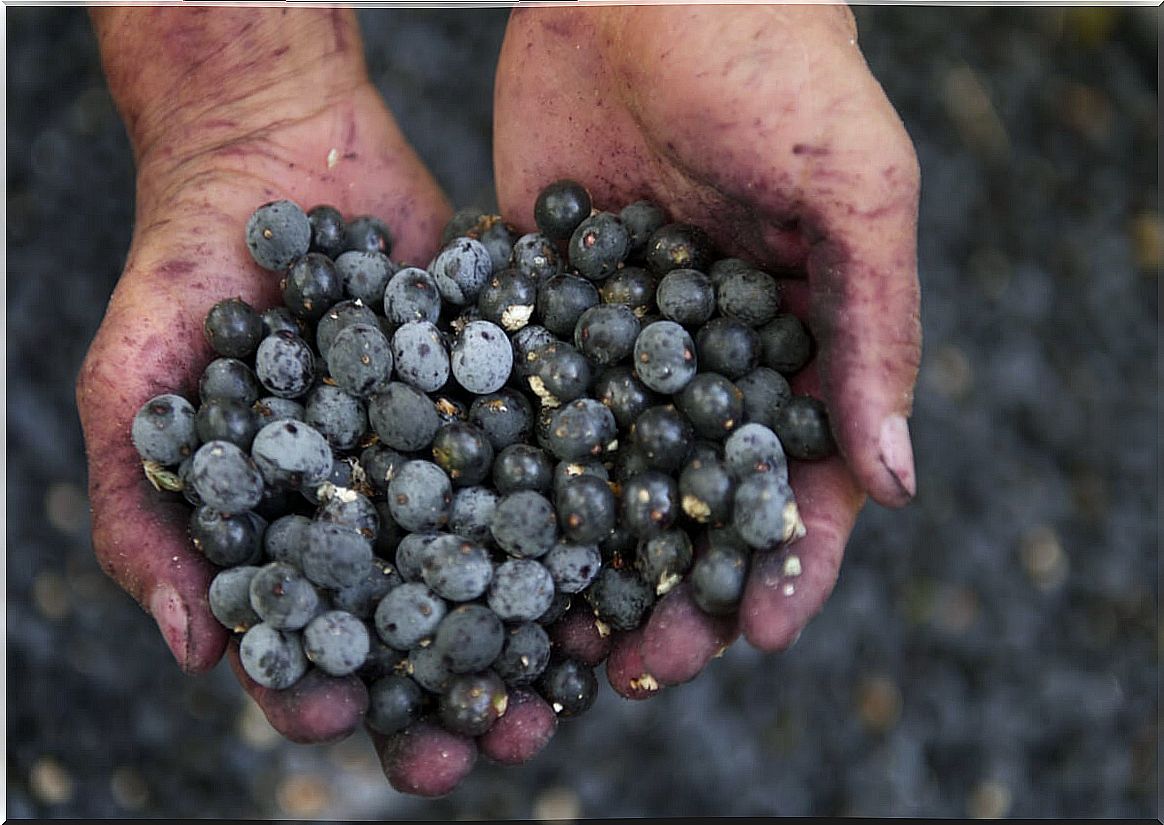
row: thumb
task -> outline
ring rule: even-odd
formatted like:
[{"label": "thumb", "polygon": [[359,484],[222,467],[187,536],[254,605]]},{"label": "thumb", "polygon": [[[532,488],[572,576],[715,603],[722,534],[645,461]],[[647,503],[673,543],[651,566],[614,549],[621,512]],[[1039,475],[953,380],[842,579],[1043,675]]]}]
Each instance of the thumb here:
[{"label": "thumb", "polygon": [[[886,116],[879,122],[862,117],[851,135],[834,134],[833,151],[814,160],[807,200],[815,206],[804,226],[812,243],[808,257],[810,325],[819,343],[819,364],[823,393],[830,410],[830,420],[840,448],[862,488],[879,504],[902,507],[916,494],[916,478],[908,423],[920,359],[921,335],[916,243],[919,177],[916,157],[904,129],[885,101]],[[845,146],[861,147],[848,153]]]}]

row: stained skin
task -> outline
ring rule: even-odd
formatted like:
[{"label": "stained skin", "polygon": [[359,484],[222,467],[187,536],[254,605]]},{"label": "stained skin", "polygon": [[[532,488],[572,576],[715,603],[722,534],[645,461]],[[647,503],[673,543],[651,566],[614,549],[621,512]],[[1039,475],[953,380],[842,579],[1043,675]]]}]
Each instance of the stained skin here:
[{"label": "stained skin", "polygon": [[730,10],[693,7],[622,6],[614,9],[516,9],[508,29],[495,88],[495,163],[501,209],[527,232],[539,184],[570,174],[589,188],[596,209],[613,209],[646,198],[666,208],[671,218],[704,227],[723,255],[748,259],[780,278],[782,310],[802,318],[821,347],[815,361],[793,381],[793,391],[826,399],[841,455],[792,467],[792,482],[808,533],[795,544],[801,570],[791,589],[778,553],[757,556],[732,635],[698,610],[657,611],[640,636],[625,637],[619,644],[636,644],[659,682],[687,680],[738,632],[765,651],[785,648],[832,591],[849,533],[867,494],[886,506],[904,506],[916,490],[907,423],[920,355],[920,296],[915,265],[919,168],[909,135],[862,58],[851,13],[842,7],[744,7]]}]

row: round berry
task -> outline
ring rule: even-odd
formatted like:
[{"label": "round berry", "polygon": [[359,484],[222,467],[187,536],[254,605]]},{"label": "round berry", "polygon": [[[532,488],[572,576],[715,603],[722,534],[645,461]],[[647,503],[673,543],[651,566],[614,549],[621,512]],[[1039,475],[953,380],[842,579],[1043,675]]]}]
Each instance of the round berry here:
[{"label": "round berry", "polygon": [[557,250],[550,238],[539,232],[522,235],[513,244],[508,265],[531,279],[536,287],[546,280],[562,271],[562,262]]},{"label": "round berry", "polygon": [[339,387],[321,383],[312,388],[307,394],[305,408],[305,423],[314,428],[337,450],[345,451],[356,447],[367,431],[368,425],[366,410],[359,398],[349,394]]},{"label": "round berry", "polygon": [[629,233],[616,215],[602,211],[594,213],[583,220],[571,234],[568,244],[568,256],[570,264],[584,277],[593,281],[603,280],[613,274],[626,259],[629,249]]},{"label": "round berry", "polygon": [[790,457],[802,460],[817,460],[833,455],[838,450],[830,429],[827,410],[823,402],[816,398],[805,395],[792,395],[775,413],[772,420],[772,427]]},{"label": "round berry", "polygon": [[520,490],[505,495],[498,501],[491,528],[494,539],[505,552],[516,558],[536,558],[543,555],[553,547],[558,538],[558,525],[555,511],[550,501],[540,494],[531,490]]},{"label": "round berry", "polygon": [[695,338],[701,368],[705,371],[717,373],[733,380],[754,370],[758,363],[761,345],[758,333],[746,324],[732,318],[720,317],[711,320],[697,331]]},{"label": "round berry", "polygon": [[623,484],[621,508],[622,520],[626,527],[641,538],[647,538],[672,526],[680,510],[677,484],[674,478],[658,470],[646,470],[635,475]]},{"label": "round berry", "polygon": [[627,230],[629,238],[629,255],[634,256],[638,255],[645,251],[649,239],[657,230],[667,223],[667,217],[665,212],[659,205],[647,200],[640,200],[624,206],[619,213],[619,218]]},{"label": "round berry", "polygon": [[389,674],[369,684],[368,688],[369,704],[364,719],[369,728],[378,733],[387,736],[403,731],[421,716],[423,704],[423,695],[421,687],[414,681],[406,676],[398,674]]},{"label": "round berry", "polygon": [[738,608],[746,583],[749,561],[748,554],[731,545],[717,543],[709,547],[695,562],[690,573],[692,599],[706,613],[713,615],[729,615]]},{"label": "round berry", "polygon": [[292,264],[282,282],[282,295],[284,304],[298,317],[312,322],[318,321],[331,306],[343,299],[343,282],[332,260],[321,253],[308,253]]},{"label": "round berry", "polygon": [[346,240],[345,251],[359,251],[379,253],[386,256],[390,255],[393,247],[393,241],[389,228],[382,220],[370,215],[359,215],[348,221],[345,227]]},{"label": "round berry", "polygon": [[513,365],[513,350],[505,332],[495,324],[485,320],[472,321],[462,330],[453,347],[450,361],[452,374],[458,383],[472,394],[483,395],[497,391],[508,381]]},{"label": "round berry", "polygon": [[667,530],[640,543],[637,548],[634,563],[636,571],[645,583],[652,588],[657,596],[661,596],[668,592],[681,581],[691,567],[693,559],[693,548],[687,532],[683,530]]},{"label": "round berry", "polygon": [[741,539],[750,547],[758,549],[772,549],[790,541],[803,533],[804,529],[792,491],[785,477],[771,473],[756,473],[740,482],[735,495],[732,524]]},{"label": "round berry", "polygon": [[131,428],[131,439],[142,460],[154,461],[169,466],[178,465],[184,458],[193,455],[199,444],[195,408],[186,399],[174,394],[161,394],[150,399],[140,407],[133,420]]},{"label": "round berry", "polygon": [[260,623],[250,628],[242,637],[239,648],[240,663],[248,676],[263,687],[279,690],[291,687],[307,672],[309,664],[303,651],[300,634],[276,628],[267,623]]},{"label": "round berry", "polygon": [[308,253],[311,241],[311,224],[309,218],[298,205],[289,200],[278,200],[264,204],[254,211],[248,219],[245,233],[247,247],[256,263],[268,271],[283,271],[295,261]]},{"label": "round berry", "polygon": [[632,569],[604,567],[586,592],[586,597],[597,618],[609,625],[612,629],[624,631],[638,627],[646,616],[655,600],[654,589],[646,584]]},{"label": "round berry", "polygon": [[313,384],[316,373],[315,355],[308,343],[299,336],[285,332],[278,332],[262,340],[258,348],[255,361],[255,374],[265,390],[276,397],[295,398],[303,395]]},{"label": "round berry", "polygon": [[549,448],[558,459],[568,461],[577,461],[602,455],[617,435],[617,425],[611,410],[600,402],[591,398],[578,398],[554,411],[551,418],[548,439]]},{"label": "round berry", "polygon": [[435,435],[432,445],[432,453],[435,463],[445,471],[455,486],[469,486],[479,484],[489,477],[493,465],[494,453],[492,445],[481,429],[467,422],[453,422],[440,428]]},{"label": "round berry", "polygon": [[370,650],[370,639],[366,625],[359,618],[345,611],[333,610],[320,614],[305,626],[302,637],[304,652],[308,660],[321,670],[332,676],[343,676],[353,673],[362,666]]},{"label": "round berry", "polygon": [[222,357],[212,360],[205,368],[200,378],[199,387],[200,400],[204,402],[212,398],[226,398],[238,400],[251,405],[260,397],[260,384],[255,373],[247,363],[238,359]]},{"label": "round berry", "polygon": [[311,229],[310,251],[319,252],[333,259],[344,251],[346,239],[346,230],[345,223],[342,213],[332,205],[320,204],[306,212]]},{"label": "round berry", "polygon": [[583,592],[598,575],[602,567],[601,553],[595,544],[578,544],[564,541],[556,544],[542,559],[542,563],[549,572],[556,588],[559,592],[571,594]]},{"label": "round berry", "polygon": [[398,650],[410,650],[431,638],[447,612],[447,603],[421,582],[406,582],[391,590],[379,603],[374,614],[374,623],[377,633],[385,643]]},{"label": "round berry", "polygon": [[593,668],[572,659],[563,659],[549,664],[539,680],[540,691],[557,714],[564,717],[575,717],[583,713],[593,705],[598,693],[598,682]]},{"label": "round berry", "polygon": [[753,328],[765,325],[776,317],[781,305],[779,285],[771,275],[756,269],[744,269],[730,272],[723,276],[716,288],[716,297],[719,310],[723,315],[737,320]]},{"label": "round berry", "polygon": [[447,527],[452,533],[484,546],[493,546],[493,539],[490,527],[499,497],[498,493],[484,486],[467,486],[455,491]]},{"label": "round berry", "polygon": [[484,735],[507,709],[508,697],[504,683],[498,675],[490,670],[476,673],[464,673],[453,676],[439,701],[438,713],[442,726],[447,730],[463,736],[474,737]]},{"label": "round berry", "polygon": [[496,566],[488,589],[487,604],[503,622],[537,620],[550,606],[554,595],[555,583],[549,570],[539,561],[530,559],[509,559]]},{"label": "round berry", "polygon": [[188,529],[192,544],[208,561],[220,567],[255,564],[261,560],[264,525],[263,520],[252,512],[244,512],[235,514],[223,513],[202,504],[191,513]]},{"label": "round berry", "polygon": [[509,387],[503,387],[495,392],[474,398],[468,413],[468,420],[482,430],[498,454],[507,446],[526,441],[532,433],[533,421],[533,411],[529,400],[521,393]]},{"label": "round berry", "polygon": [[240,298],[230,298],[217,302],[207,314],[204,324],[205,334],[214,351],[220,356],[244,359],[253,354],[263,336],[263,326],[261,317],[252,306]]},{"label": "round berry", "polygon": [[757,473],[775,473],[783,477],[787,477],[787,461],[781,441],[771,429],[757,423],[750,423],[742,426],[732,433],[724,443],[724,462],[735,479],[740,480]]},{"label": "round berry", "polygon": [[551,489],[554,465],[551,459],[544,450],[531,444],[517,443],[508,446],[499,453],[493,465],[492,476],[493,483],[499,493],[504,494],[520,490],[532,490],[544,493]]},{"label": "round berry", "polygon": [[601,300],[607,304],[627,306],[637,318],[642,319],[656,308],[655,298],[657,287],[657,279],[653,274],[644,268],[633,266],[625,266],[601,284],[600,290]]},{"label": "round berry", "polygon": [[528,324],[536,307],[537,285],[535,278],[516,269],[510,268],[495,272],[483,288],[478,298],[478,307],[484,319],[499,326],[508,333],[515,332]]},{"label": "round berry", "polygon": [[664,275],[674,269],[683,268],[706,271],[714,258],[714,250],[711,240],[703,230],[693,225],[682,223],[670,223],[659,227],[649,238],[646,245],[645,258],[648,267],[659,276]]},{"label": "round berry", "polygon": [[260,568],[252,565],[240,565],[221,570],[211,582],[208,592],[208,601],[211,612],[223,626],[234,632],[243,632],[262,621],[251,606],[249,591],[251,580]]},{"label": "round berry", "polygon": [[703,372],[696,376],[675,399],[676,404],[690,422],[697,436],[710,439],[722,439],[743,423],[744,411],[744,396],[737,386],[724,376],[709,372]]},{"label": "round berry", "polygon": [[790,314],[780,314],[759,329],[762,351],[761,362],[766,366],[786,375],[793,375],[801,370],[810,360],[812,353],[812,340],[805,326],[797,316]]},{"label": "round berry", "polygon": [[682,466],[691,448],[692,428],[686,417],[671,404],[649,407],[636,420],[630,430],[632,446],[640,451],[649,466],[667,472],[675,472]]},{"label": "round berry", "polygon": [[201,500],[208,506],[222,513],[240,513],[254,508],[262,498],[263,486],[263,476],[252,457],[234,444],[226,441],[212,441],[204,444],[194,453],[191,469],[191,480]]},{"label": "round berry", "polygon": [[698,327],[708,321],[716,310],[716,298],[714,286],[706,275],[694,269],[680,268],[669,271],[659,283],[655,300],[663,317],[689,327]]},{"label": "round berry", "polygon": [[534,209],[534,219],[541,233],[553,240],[565,240],[571,237],[576,228],[591,214],[592,204],[590,194],[581,183],[568,179],[561,179],[553,182],[543,188],[536,198]]},{"label": "round berry", "polygon": [[600,303],[598,291],[591,281],[575,275],[564,273],[550,278],[541,284],[538,291],[536,310],[542,324],[555,335],[564,340],[572,338],[578,320],[586,310]]},{"label": "round berry", "polygon": [[460,605],[447,613],[436,629],[432,645],[449,671],[458,674],[480,671],[489,667],[499,654],[504,643],[504,628],[501,620],[493,611],[484,605],[470,603]]},{"label": "round berry", "polygon": [[548,634],[542,625],[536,622],[527,621],[510,625],[506,629],[505,639],[501,652],[493,664],[493,669],[507,685],[516,686],[530,684],[542,673],[549,662],[551,654],[551,642]]},{"label": "round berry", "polygon": [[261,567],[251,580],[250,597],[252,607],[266,625],[281,630],[298,630],[305,626],[318,612],[320,601],[318,592],[313,584],[294,565],[284,562],[271,562]]},{"label": "round berry", "polygon": [[370,425],[383,444],[392,449],[407,452],[416,452],[424,449],[430,445],[441,424],[440,418],[432,401],[425,393],[414,387],[401,382],[390,382],[382,391],[372,396],[368,404],[368,414]]},{"label": "round berry", "polygon": [[595,363],[601,366],[610,365],[624,360],[632,353],[635,341],[640,331],[639,320],[629,308],[618,304],[599,304],[586,310],[579,318],[574,331],[573,339],[575,347]]},{"label": "round berry", "polygon": [[452,488],[449,478],[438,465],[422,460],[414,460],[403,465],[389,484],[387,496],[392,517],[404,529],[415,532],[439,529],[447,523],[452,501]]},{"label": "round berry", "polygon": [[680,475],[678,485],[682,509],[687,516],[697,522],[720,526],[730,519],[734,502],[735,482],[727,466],[718,459],[701,457],[690,460]]},{"label": "round berry", "polygon": [[747,422],[753,422],[772,428],[777,412],[792,396],[791,388],[786,378],[775,370],[765,367],[759,367],[744,375],[735,379],[734,383],[743,394],[744,418]]},{"label": "round berry", "polygon": [[370,573],[373,556],[371,542],[359,530],[344,524],[315,520],[305,530],[306,543],[301,558],[302,571],[309,580],[321,587],[335,589],[355,585]]},{"label": "round berry", "polygon": [[563,483],[555,492],[555,503],[563,535],[568,540],[579,544],[596,543],[607,536],[614,527],[617,510],[615,496],[606,480],[592,475],[581,475]]},{"label": "round berry", "polygon": [[531,373],[527,379],[529,387],[545,407],[556,407],[570,402],[586,394],[593,377],[593,369],[588,359],[574,347],[564,342],[555,342],[538,349]]},{"label": "round berry", "polygon": [[282,420],[265,425],[256,435],[251,446],[251,455],[267,485],[292,489],[314,488],[328,479],[333,467],[332,450],[323,435],[309,425],[294,420]]},{"label": "round berry", "polygon": [[680,392],[697,372],[696,346],[688,332],[680,325],[672,321],[662,320],[645,326],[636,340],[634,348],[634,367],[636,375],[643,384],[657,392],[671,394]]},{"label": "round berry", "polygon": [[493,271],[492,259],[488,250],[480,241],[466,237],[460,237],[454,239],[440,251],[428,268],[444,301],[455,306],[474,304]]},{"label": "round berry", "polygon": [[450,374],[449,356],[444,339],[436,325],[427,321],[416,321],[403,324],[392,337],[392,354],[397,376],[403,381],[424,392],[435,392],[445,384]]}]

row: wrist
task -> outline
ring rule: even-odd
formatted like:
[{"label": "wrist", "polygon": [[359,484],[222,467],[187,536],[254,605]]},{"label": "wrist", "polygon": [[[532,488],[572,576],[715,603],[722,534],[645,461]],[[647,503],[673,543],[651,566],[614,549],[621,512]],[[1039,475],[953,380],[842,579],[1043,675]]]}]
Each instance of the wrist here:
[{"label": "wrist", "polygon": [[303,120],[368,82],[355,14],[343,9],[315,10],[157,7],[132,9],[102,6],[91,12],[111,93],[123,118],[139,169],[161,155],[168,163],[178,163],[261,133],[275,125]]}]

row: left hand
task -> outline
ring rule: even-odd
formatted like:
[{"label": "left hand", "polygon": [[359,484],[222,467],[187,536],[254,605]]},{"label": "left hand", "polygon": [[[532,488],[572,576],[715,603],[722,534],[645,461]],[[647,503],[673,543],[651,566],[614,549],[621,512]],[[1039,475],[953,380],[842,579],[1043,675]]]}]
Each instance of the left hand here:
[{"label": "left hand", "polygon": [[784,552],[757,553],[737,621],[713,619],[696,608],[684,586],[662,599],[644,630],[622,638],[607,671],[617,690],[646,671],[664,686],[690,680],[741,632],[757,649],[780,650],[791,644],[834,587],[847,540],[867,494],[884,506],[904,506],[916,492],[908,422],[920,356],[919,286],[916,269],[916,229],[919,188],[918,163],[909,136],[858,50],[853,16],[845,6],[618,7],[614,8],[518,9],[511,18],[498,69],[495,93],[495,168],[501,211],[523,231],[534,231],[533,206],[541,186],[563,177],[587,185],[596,208],[614,211],[643,197],[663,206],[674,220],[695,223],[709,232],[722,254],[743,257],[772,272],[809,277],[783,281],[786,307],[805,319],[819,346],[819,357],[793,381],[794,392],[816,394],[826,401],[841,454],[819,462],[791,462],[790,478],[808,533],[790,548],[800,565],[786,568]]}]

